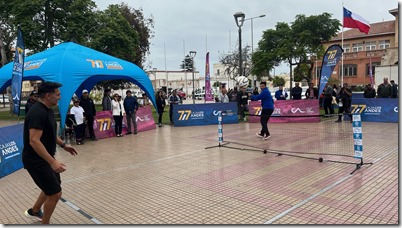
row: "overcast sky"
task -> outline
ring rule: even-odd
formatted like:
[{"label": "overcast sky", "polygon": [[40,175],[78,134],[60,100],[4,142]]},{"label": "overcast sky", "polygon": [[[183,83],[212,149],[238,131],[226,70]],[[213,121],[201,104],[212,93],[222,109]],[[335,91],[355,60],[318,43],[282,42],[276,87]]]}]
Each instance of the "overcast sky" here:
[{"label": "overcast sky", "polygon": [[[235,48],[238,41],[238,29],[233,16],[235,12],[241,11],[249,18],[262,15],[266,17],[253,19],[253,45],[255,50],[264,30],[273,29],[278,22],[284,22],[289,23],[294,21],[296,15],[301,14],[308,16],[321,14],[325,12],[331,13],[332,17],[342,21],[343,16],[342,5],[349,10],[359,15],[371,23],[394,20],[394,17],[387,11],[398,8],[398,0],[302,0],[196,0],[124,0],[128,5],[136,9],[142,8],[145,17],[153,16],[155,23],[154,33],[155,37],[151,40],[150,55],[146,65],[151,65],[151,69],[165,70],[165,58],[167,70],[179,70],[185,54],[196,50],[195,65],[203,76],[205,71],[205,52],[210,51],[210,69],[212,73],[212,65],[219,62],[219,57],[230,50]],[[251,45],[251,21],[247,20],[242,27],[242,46]],[[94,0],[99,9],[103,10],[110,4],[119,4],[122,0]],[[276,69],[276,74],[289,71],[288,65],[284,64]],[[164,54],[166,50],[166,59]]]}]

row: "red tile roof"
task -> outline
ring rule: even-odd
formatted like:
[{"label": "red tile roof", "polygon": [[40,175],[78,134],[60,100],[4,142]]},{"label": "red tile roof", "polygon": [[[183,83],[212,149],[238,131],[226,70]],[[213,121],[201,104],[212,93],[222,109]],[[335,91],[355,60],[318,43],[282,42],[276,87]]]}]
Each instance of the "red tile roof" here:
[{"label": "red tile roof", "polygon": [[[395,20],[391,21],[389,21],[374,23],[370,24],[370,30],[368,34],[366,35],[367,34],[361,32],[357,29],[347,29],[349,30],[343,32],[344,34],[344,39],[358,38],[374,36],[385,34],[394,34],[395,32]],[[336,37],[332,38],[331,41],[341,40],[342,38],[342,32],[338,33]]]}]

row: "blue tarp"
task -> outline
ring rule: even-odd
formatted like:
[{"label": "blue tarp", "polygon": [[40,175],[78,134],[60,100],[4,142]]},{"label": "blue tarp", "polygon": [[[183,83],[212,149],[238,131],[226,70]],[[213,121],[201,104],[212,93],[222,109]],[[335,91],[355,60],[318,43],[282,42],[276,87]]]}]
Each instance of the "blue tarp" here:
[{"label": "blue tarp", "polygon": [[[61,94],[61,98],[59,102],[59,109],[63,127],[66,117],[71,99],[75,92],[80,98],[83,89],[91,90],[95,84],[101,81],[106,80],[127,79],[141,88],[148,96],[153,104],[156,106],[154,92],[151,81],[145,72],[133,63],[117,58],[71,42],[66,42],[44,51],[25,58],[25,62],[23,80],[39,80],[60,82],[63,86],[60,88]],[[13,63],[9,63],[0,69],[0,91],[3,91],[7,86],[11,85],[12,67]]]}]

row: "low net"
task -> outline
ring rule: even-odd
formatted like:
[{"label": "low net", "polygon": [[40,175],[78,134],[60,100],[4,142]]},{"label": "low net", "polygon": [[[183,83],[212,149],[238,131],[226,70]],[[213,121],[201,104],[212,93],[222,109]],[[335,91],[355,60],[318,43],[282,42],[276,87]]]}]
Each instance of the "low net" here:
[{"label": "low net", "polygon": [[[292,156],[309,159],[315,159],[320,161],[324,161],[352,164],[356,164],[356,160],[354,157],[354,144],[352,124],[350,120],[345,120],[341,122],[335,122],[338,118],[338,114],[330,117],[323,116],[319,116],[320,122],[307,122],[299,123],[295,120],[290,119],[285,123],[278,123],[268,122],[268,128],[272,137],[267,139],[263,139],[255,135],[261,131],[260,123],[250,124],[244,129],[226,129],[223,125],[223,145],[228,148],[259,152],[270,153],[281,155]],[[271,116],[270,121],[279,117]]]}]

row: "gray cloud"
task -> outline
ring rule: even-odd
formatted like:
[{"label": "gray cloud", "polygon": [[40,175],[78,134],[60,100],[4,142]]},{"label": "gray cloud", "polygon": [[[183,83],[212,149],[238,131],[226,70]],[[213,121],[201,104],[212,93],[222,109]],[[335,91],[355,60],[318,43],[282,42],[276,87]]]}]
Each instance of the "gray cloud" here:
[{"label": "gray cloud", "polygon": [[[265,14],[266,17],[253,20],[254,49],[256,48],[264,30],[271,29],[279,22],[293,22],[297,14],[316,15],[326,12],[331,13],[333,17],[341,21],[343,17],[342,5],[341,1],[306,0],[302,1],[294,0],[251,0],[247,1],[241,0],[185,0],[140,0],[135,2],[127,1],[128,5],[137,9],[142,8],[145,16],[153,15],[155,22],[155,36],[151,41],[151,54],[148,59],[152,63],[152,67],[156,67],[161,70],[165,70],[164,44],[165,45],[167,70],[178,70],[185,54],[192,50],[198,51],[195,60],[196,68],[204,75],[206,48],[210,53],[210,62],[212,71],[212,64],[219,62],[219,53],[228,52],[230,48],[235,48],[238,38],[238,29],[234,20],[233,14],[238,11],[244,12],[247,18]],[[387,11],[398,7],[398,0],[358,0],[348,1],[344,0],[344,6],[353,12],[360,15],[371,23],[393,20],[395,18]],[[251,44],[251,21],[246,21],[242,29],[242,38],[243,46]],[[122,1],[100,0],[94,0],[100,9],[104,9],[110,4],[116,4]],[[288,72],[288,66],[284,65],[276,69],[276,73]],[[185,52],[183,46],[183,40],[185,44]]]}]

